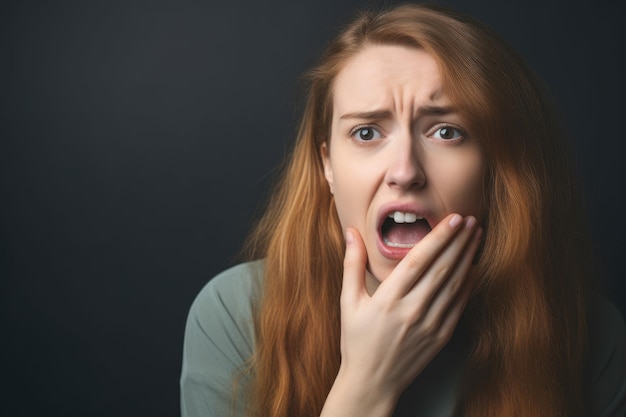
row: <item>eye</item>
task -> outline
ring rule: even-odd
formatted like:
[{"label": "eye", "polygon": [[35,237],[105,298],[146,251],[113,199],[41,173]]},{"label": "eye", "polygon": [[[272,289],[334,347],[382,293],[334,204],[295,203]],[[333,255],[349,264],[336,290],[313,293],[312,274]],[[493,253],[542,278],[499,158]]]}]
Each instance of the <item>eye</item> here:
[{"label": "eye", "polygon": [[358,127],[351,132],[351,136],[356,139],[360,141],[370,141],[375,139],[379,139],[381,136],[380,132],[374,128],[370,126],[361,126],[363,127]]},{"label": "eye", "polygon": [[444,125],[436,129],[433,135],[436,139],[447,140],[453,140],[463,138],[464,134],[461,130],[448,125]]}]

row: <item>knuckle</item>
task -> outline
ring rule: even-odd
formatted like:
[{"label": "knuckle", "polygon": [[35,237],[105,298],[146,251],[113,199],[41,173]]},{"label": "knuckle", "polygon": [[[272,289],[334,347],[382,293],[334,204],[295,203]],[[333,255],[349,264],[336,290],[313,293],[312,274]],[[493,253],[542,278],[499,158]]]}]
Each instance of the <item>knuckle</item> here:
[{"label": "knuckle", "polygon": [[442,265],[436,266],[434,270],[433,269],[433,274],[436,280],[438,281],[443,280],[449,275],[450,271],[450,265],[446,263]]},{"label": "knuckle", "polygon": [[431,318],[429,319],[424,321],[422,326],[422,330],[427,337],[436,339],[440,329],[438,320]]},{"label": "knuckle", "polygon": [[428,311],[427,307],[424,302],[420,300],[421,301],[414,302],[407,304],[401,312],[402,320],[412,326],[419,328],[423,323],[425,316]]},{"label": "knuckle", "polygon": [[358,263],[358,259],[355,257],[350,255],[346,255],[345,259],[344,257],[343,265],[344,269],[353,269]]},{"label": "knuckle", "polygon": [[435,340],[438,345],[442,346],[447,344],[451,338],[453,333],[453,332],[447,329],[441,329],[435,336]]},{"label": "knuckle", "polygon": [[418,305],[415,309],[408,314],[408,321],[412,323],[419,323],[425,315],[427,310],[426,309],[423,304]]},{"label": "knuckle", "polygon": [[343,263],[343,268],[346,269],[350,269],[352,264],[353,264],[353,261],[347,257],[345,257]]},{"label": "knuckle", "polygon": [[452,296],[458,293],[462,285],[463,281],[462,279],[455,277],[455,279],[451,279],[446,290],[448,294]]},{"label": "knuckle", "polygon": [[404,261],[409,269],[414,270],[419,270],[425,267],[427,260],[425,254],[419,251],[411,251],[405,256]]}]

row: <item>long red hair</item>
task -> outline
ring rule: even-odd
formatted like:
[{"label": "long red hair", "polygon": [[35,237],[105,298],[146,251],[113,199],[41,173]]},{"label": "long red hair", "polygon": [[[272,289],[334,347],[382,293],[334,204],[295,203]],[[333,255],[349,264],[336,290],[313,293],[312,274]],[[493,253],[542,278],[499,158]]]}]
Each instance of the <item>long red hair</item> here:
[{"label": "long red hair", "polygon": [[340,317],[339,304],[344,246],[342,231],[323,172],[320,148],[330,138],[333,80],[346,61],[369,44],[388,44],[422,48],[437,60],[447,94],[469,121],[472,136],[480,139],[487,158],[486,191],[487,210],[484,245],[476,270],[480,283],[465,314],[474,345],[465,379],[473,382],[464,386],[455,414],[466,416],[574,416],[582,413],[582,369],[586,346],[587,329],[585,316],[586,238],[571,170],[557,112],[539,78],[529,70],[521,58],[490,29],[463,14],[433,6],[404,5],[379,13],[362,13],[329,44],[318,66],[308,74],[309,91],[295,146],[266,211],[247,243],[251,258],[265,258],[264,292],[256,323],[256,349],[250,364],[251,385],[247,394],[251,415],[269,417],[318,416],[340,366]]}]

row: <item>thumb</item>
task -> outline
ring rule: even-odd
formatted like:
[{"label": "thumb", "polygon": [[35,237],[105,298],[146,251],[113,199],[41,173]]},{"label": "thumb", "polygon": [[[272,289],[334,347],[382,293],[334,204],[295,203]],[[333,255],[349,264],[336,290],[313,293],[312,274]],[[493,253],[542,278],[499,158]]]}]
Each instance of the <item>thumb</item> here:
[{"label": "thumb", "polygon": [[341,296],[343,301],[348,302],[352,302],[357,300],[365,290],[365,280],[367,253],[365,246],[359,233],[356,229],[348,228],[345,235],[346,245],[346,249],[344,261],[343,283]]}]

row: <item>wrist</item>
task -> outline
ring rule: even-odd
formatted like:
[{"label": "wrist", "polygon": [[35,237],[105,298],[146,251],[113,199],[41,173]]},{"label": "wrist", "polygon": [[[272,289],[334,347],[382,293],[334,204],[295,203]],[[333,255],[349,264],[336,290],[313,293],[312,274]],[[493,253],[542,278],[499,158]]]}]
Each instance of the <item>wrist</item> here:
[{"label": "wrist", "polygon": [[330,391],[323,409],[321,416],[346,417],[388,417],[392,415],[399,397],[398,393],[383,384],[377,384],[374,379],[358,373],[350,372],[342,365]]}]

